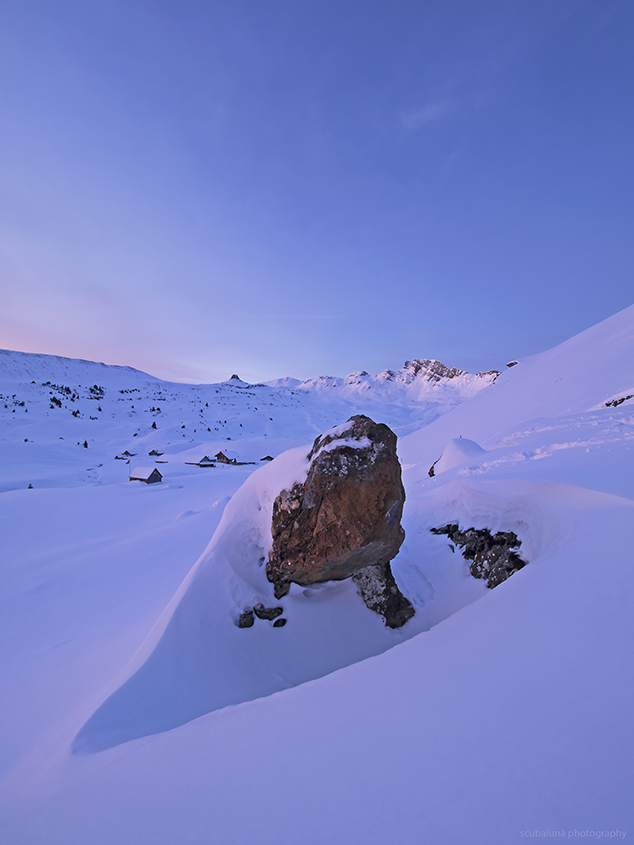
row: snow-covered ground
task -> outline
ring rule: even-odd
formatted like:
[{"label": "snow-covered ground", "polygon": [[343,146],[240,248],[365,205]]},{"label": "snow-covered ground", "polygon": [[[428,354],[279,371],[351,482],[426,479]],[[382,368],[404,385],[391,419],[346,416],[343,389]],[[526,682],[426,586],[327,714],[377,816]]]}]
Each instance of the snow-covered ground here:
[{"label": "snow-covered ground", "polygon": [[[525,359],[499,376],[459,374],[428,361],[412,361],[396,373],[246,385],[234,377],[219,385],[172,385],[130,369],[14,352],[0,352],[1,656],[0,834],[12,845],[263,843],[506,843],[531,838],[626,838],[632,834],[634,561],[629,535],[634,517],[634,306],[548,352]],[[416,608],[416,616],[398,632],[385,628],[347,582],[299,589],[277,602],[264,573],[273,498],[299,476],[312,438],[356,412],[389,424],[398,434],[407,498],[404,514],[405,542],[392,566],[397,580]],[[516,532],[528,565],[494,590],[470,576],[467,563],[446,539],[428,530],[447,523]],[[258,619],[252,629],[236,628],[237,615],[259,601],[284,606],[285,628]],[[127,480],[131,465],[152,466],[151,449],[165,480],[153,486]],[[195,461],[222,450],[236,453],[239,464],[197,467]]]}]

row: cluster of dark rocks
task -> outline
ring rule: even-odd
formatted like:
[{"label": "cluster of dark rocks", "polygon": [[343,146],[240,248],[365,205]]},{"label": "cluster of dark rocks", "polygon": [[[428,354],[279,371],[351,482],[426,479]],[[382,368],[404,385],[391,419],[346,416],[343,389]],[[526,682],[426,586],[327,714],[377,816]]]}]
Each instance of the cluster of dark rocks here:
[{"label": "cluster of dark rocks", "polygon": [[520,549],[521,543],[514,532],[498,532],[494,535],[487,529],[470,528],[462,531],[458,524],[449,524],[442,527],[430,529],[432,533],[439,535],[447,535],[451,542],[461,549],[464,558],[470,562],[470,572],[473,577],[486,580],[488,589],[496,587],[526,565],[526,561],[522,560],[514,549]]},{"label": "cluster of dark rocks", "polygon": [[283,609],[281,606],[267,608],[262,603],[258,603],[252,609],[248,608],[240,614],[236,623],[238,628],[248,628],[253,627],[256,617],[261,620],[269,621],[273,621],[273,627],[279,628],[283,627],[287,624],[287,620],[282,617]]},{"label": "cluster of dark rocks", "polygon": [[634,398],[634,394],[630,394],[610,401],[605,402],[605,407],[617,407],[626,401],[630,400],[630,399]]}]

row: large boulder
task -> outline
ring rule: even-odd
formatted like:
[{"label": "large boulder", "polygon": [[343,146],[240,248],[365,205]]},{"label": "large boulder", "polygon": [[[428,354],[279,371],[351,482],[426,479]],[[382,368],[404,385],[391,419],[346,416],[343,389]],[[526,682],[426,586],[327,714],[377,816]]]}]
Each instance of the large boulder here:
[{"label": "large boulder", "polygon": [[316,439],[308,456],[309,468],[305,482],[282,492],[274,502],[272,524],[273,543],[267,566],[267,574],[279,599],[287,593],[291,582],[304,586],[331,580],[343,580],[372,567],[357,583],[366,604],[382,615],[389,626],[398,627],[414,614],[413,608],[397,589],[389,565],[402,544],[405,534],[400,524],[405,496],[396,449],[396,436],[386,425],[377,423],[360,414]]}]

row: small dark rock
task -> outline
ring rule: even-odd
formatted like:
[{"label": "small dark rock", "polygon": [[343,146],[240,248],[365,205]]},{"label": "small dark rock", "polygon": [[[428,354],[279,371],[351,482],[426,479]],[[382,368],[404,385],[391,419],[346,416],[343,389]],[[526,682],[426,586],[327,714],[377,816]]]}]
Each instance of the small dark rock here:
[{"label": "small dark rock", "polygon": [[280,628],[280,627],[284,627],[287,623],[287,619],[283,618],[277,618],[273,623],[273,627]]},{"label": "small dark rock", "polygon": [[253,611],[259,619],[271,621],[280,616],[283,612],[283,607],[275,607],[267,608],[261,603],[254,605]]},{"label": "small dark rock", "polygon": [[254,624],[254,615],[253,610],[248,610],[242,613],[241,613],[237,621],[237,627],[242,628],[251,628]]}]

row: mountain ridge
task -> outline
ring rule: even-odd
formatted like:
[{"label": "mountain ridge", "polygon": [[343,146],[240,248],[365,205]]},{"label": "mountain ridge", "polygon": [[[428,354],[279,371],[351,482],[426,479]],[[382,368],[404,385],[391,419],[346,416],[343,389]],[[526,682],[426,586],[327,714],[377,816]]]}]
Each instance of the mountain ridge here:
[{"label": "mountain ridge", "polygon": [[351,372],[344,376],[321,375],[302,380],[287,376],[260,382],[244,382],[236,373],[221,382],[201,382],[194,384],[163,379],[132,366],[112,364],[81,358],[74,358],[46,353],[31,353],[18,350],[0,349],[0,380],[4,377],[18,379],[30,377],[36,370],[36,364],[50,371],[62,371],[68,375],[73,370],[99,370],[102,374],[109,373],[130,376],[168,384],[188,385],[192,387],[215,386],[219,384],[251,388],[264,386],[294,389],[326,385],[330,387],[366,383],[369,387],[374,382],[380,383],[389,382],[411,384],[417,377],[436,382],[464,377],[489,381],[499,375],[499,371],[491,370],[473,374],[455,367],[449,367],[437,360],[415,358],[405,361],[403,367],[396,371],[388,369],[372,376],[366,370]]}]

